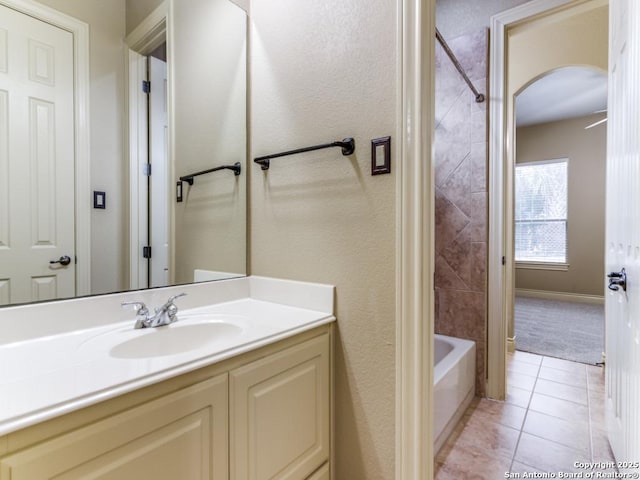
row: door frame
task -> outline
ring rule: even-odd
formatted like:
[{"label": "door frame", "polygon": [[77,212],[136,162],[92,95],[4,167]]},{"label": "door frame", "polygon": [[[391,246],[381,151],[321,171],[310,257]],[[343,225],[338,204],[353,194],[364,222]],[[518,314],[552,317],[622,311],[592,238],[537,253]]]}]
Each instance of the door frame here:
[{"label": "door frame", "polygon": [[89,26],[84,22],[32,0],[0,0],[0,4],[8,7],[67,31],[73,36],[74,90],[75,203],[75,253],[77,261],[76,266],[75,291],[76,296],[91,295],[91,233],[90,224],[91,214],[90,151],[90,110],[89,105],[90,83],[89,63],[90,59],[89,40]]},{"label": "door frame", "polygon": [[396,442],[395,459],[397,480],[426,480],[434,477],[433,419],[434,271],[434,217],[433,142],[435,114],[435,0],[398,0],[398,112],[399,162],[397,180],[396,271]]},{"label": "door frame", "polygon": [[[128,122],[127,129],[128,133],[126,151],[128,151],[129,169],[129,289],[146,288],[148,279],[147,272],[147,259],[142,257],[143,238],[147,235],[149,205],[147,193],[147,177],[143,174],[142,165],[148,163],[148,136],[147,95],[141,91],[142,80],[147,80],[147,56],[167,39],[168,2],[164,1],[150,14],[125,38],[126,50],[125,72],[128,88],[125,102]],[[167,151],[167,162],[171,165],[171,159]]]},{"label": "door frame", "polygon": [[492,17],[490,37],[490,70],[489,77],[490,89],[489,156],[489,189],[488,300],[487,397],[503,400],[506,394],[506,358],[508,339],[508,320],[512,311],[515,292],[515,262],[513,255],[513,180],[512,176],[515,140],[513,118],[508,117],[507,80],[506,76],[507,60],[507,33],[510,28],[555,9],[586,2],[590,0],[533,0],[522,5],[502,12]]}]

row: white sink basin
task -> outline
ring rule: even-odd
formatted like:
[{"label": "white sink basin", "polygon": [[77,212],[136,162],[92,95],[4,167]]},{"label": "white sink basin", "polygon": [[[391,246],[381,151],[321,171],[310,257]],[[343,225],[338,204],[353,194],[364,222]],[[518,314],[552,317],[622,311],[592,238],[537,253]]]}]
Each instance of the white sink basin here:
[{"label": "white sink basin", "polygon": [[204,323],[184,324],[175,323],[168,326],[147,329],[140,335],[115,345],[109,352],[110,356],[117,358],[143,358],[178,354],[201,348],[211,343],[225,340],[238,335],[242,332],[242,328],[234,324],[223,322],[208,322]]},{"label": "white sink basin", "polygon": [[81,352],[92,355],[107,351],[109,356],[115,358],[128,359],[160,357],[181,354],[228,341],[242,334],[246,326],[243,317],[211,314],[200,314],[182,315],[178,314],[178,320],[170,325],[153,328],[134,329],[132,321],[125,326],[121,325],[117,328],[104,331],[82,343],[80,347]]}]

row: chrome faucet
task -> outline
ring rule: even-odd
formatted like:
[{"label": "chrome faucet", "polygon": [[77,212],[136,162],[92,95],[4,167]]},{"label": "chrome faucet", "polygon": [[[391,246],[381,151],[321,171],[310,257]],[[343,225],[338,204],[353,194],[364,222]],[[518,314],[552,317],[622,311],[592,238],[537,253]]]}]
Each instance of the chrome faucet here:
[{"label": "chrome faucet", "polygon": [[173,302],[178,298],[186,295],[186,293],[182,293],[170,297],[164,305],[155,309],[154,314],[151,316],[149,310],[143,302],[136,301],[128,302],[121,302],[122,307],[133,305],[136,311],[136,321],[134,327],[135,329],[148,328],[153,328],[170,324],[177,320],[178,307]]}]

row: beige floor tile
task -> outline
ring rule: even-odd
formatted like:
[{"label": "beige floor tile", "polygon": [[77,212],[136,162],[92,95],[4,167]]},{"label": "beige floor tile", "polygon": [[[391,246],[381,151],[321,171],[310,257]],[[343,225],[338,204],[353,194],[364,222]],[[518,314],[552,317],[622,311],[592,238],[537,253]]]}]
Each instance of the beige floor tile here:
[{"label": "beige floor tile", "polygon": [[593,461],[608,462],[614,460],[606,436],[604,421],[604,377],[601,368],[523,352],[508,354],[507,399],[503,402],[476,398],[445,445],[437,455],[435,463],[437,480],[491,480],[505,477],[505,473],[568,472],[581,471],[573,466],[576,461]]},{"label": "beige floor tile", "polygon": [[615,461],[607,436],[605,429],[596,428],[592,428],[592,438],[593,462],[613,462]]},{"label": "beige floor tile", "polygon": [[536,377],[541,366],[535,364],[523,362],[513,362],[509,364],[507,370],[509,374],[522,374],[531,376]]},{"label": "beige floor tile", "polygon": [[475,450],[471,450],[461,447],[450,452],[445,458],[441,458],[439,462],[436,462],[435,469],[436,471],[434,479],[439,480],[492,480],[504,478],[504,473],[508,471],[512,458],[499,456],[491,456]]},{"label": "beige floor tile", "polygon": [[586,368],[586,365],[581,363],[550,357],[543,357],[542,364],[543,367],[549,367],[567,371],[572,372],[585,372]]},{"label": "beige floor tile", "polygon": [[589,421],[589,406],[537,393],[533,393],[529,409],[531,410],[571,421],[585,423]]},{"label": "beige floor tile", "polygon": [[589,379],[590,385],[595,386],[600,386],[604,389],[605,379],[605,375],[604,368],[590,365],[587,365],[586,368],[587,375]]},{"label": "beige floor tile", "polygon": [[520,362],[529,363],[537,365],[541,364],[543,356],[526,352],[520,351],[516,351],[508,355],[508,362]]},{"label": "beige floor tile", "polygon": [[588,389],[591,395],[596,395],[599,397],[599,401],[604,404],[605,392],[605,386],[603,385],[593,385],[589,379],[588,380]]},{"label": "beige floor tile", "polygon": [[468,420],[462,431],[455,441],[454,448],[463,447],[468,450],[475,452],[479,454],[484,452],[485,455],[495,456],[496,455],[508,458],[512,458],[516,447],[519,435],[519,430],[495,423],[485,417],[472,415]]},{"label": "beige floor tile", "polygon": [[586,387],[576,387],[543,379],[538,379],[535,386],[535,393],[539,393],[586,405],[588,404]]},{"label": "beige floor tile", "polygon": [[593,402],[590,405],[590,420],[594,428],[598,428],[604,430],[606,427],[606,410],[604,405]]},{"label": "beige floor tile", "polygon": [[496,424],[499,424],[519,430],[521,429],[525,418],[526,409],[518,406],[503,402],[486,399],[480,399],[473,407],[472,417],[485,419]]},{"label": "beige floor tile", "polygon": [[514,405],[521,407],[526,408],[528,407],[531,396],[531,392],[530,391],[515,387],[509,384],[506,397],[505,402]]},{"label": "beige floor tile", "polygon": [[565,446],[580,451],[585,457],[590,458],[590,432],[588,422],[573,422],[530,410],[527,414],[523,429],[524,432],[561,444]]},{"label": "beige floor tile", "polygon": [[534,376],[526,375],[510,371],[508,374],[507,379],[507,384],[510,388],[511,386],[530,391],[532,391],[535,385],[536,381],[536,377]]},{"label": "beige floor tile", "polygon": [[541,470],[539,470],[534,467],[520,463],[521,462],[514,461],[509,471],[511,473],[519,474],[522,477],[525,473],[529,474],[536,473],[545,473]]},{"label": "beige floor tile", "polygon": [[590,461],[590,457],[586,456],[580,452],[560,444],[531,435],[526,433],[522,433],[517,449],[514,460],[518,462],[533,466],[539,470],[546,472],[568,472],[579,471],[573,466],[575,461],[579,461],[583,462]]},{"label": "beige floor tile", "polygon": [[543,365],[540,369],[538,376],[540,378],[582,388],[587,388],[587,376],[586,371],[580,371],[572,372],[555,368],[548,367]]}]

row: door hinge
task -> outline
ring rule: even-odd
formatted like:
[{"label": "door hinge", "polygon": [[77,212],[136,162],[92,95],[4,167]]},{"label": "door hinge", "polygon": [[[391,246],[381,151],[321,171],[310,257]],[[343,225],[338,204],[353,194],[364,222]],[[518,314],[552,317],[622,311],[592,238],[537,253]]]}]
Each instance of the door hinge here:
[{"label": "door hinge", "polygon": [[151,257],[151,246],[143,246],[143,258],[148,259],[152,258]]},{"label": "door hinge", "polygon": [[150,93],[151,86],[150,81],[144,80],[142,82],[142,91],[147,94]]},{"label": "door hinge", "polygon": [[502,256],[502,258],[501,262],[503,266],[506,265],[506,257],[504,256]]},{"label": "door hinge", "polygon": [[147,164],[143,164],[142,172],[143,176],[151,176],[151,164],[149,163],[145,163]]}]

